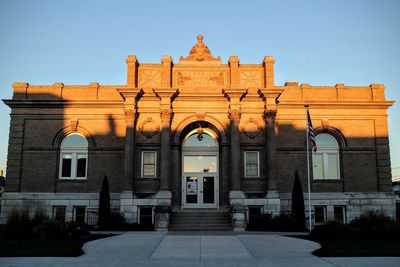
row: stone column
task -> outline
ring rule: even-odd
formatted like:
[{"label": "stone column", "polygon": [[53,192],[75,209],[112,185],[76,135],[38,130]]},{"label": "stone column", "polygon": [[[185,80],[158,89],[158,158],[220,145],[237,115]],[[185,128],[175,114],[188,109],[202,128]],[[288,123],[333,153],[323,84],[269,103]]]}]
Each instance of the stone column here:
[{"label": "stone column", "polygon": [[120,211],[123,213],[126,220],[131,223],[137,222],[137,208],[134,204],[133,201],[135,178],[135,171],[134,167],[135,163],[135,127],[138,114],[137,109],[137,102],[143,94],[143,90],[131,87],[117,88],[117,90],[123,98],[125,102],[125,109],[124,109],[126,124],[126,129],[124,153],[124,166],[122,191],[120,197]]},{"label": "stone column", "polygon": [[240,144],[239,127],[241,115],[241,105],[240,103],[247,93],[247,89],[236,87],[232,87],[225,90],[224,88],[222,92],[229,101],[229,110],[228,114],[230,122],[230,152],[231,186],[230,199],[231,205],[241,205],[244,203],[241,203],[245,197],[241,189],[241,184],[240,177],[241,179],[240,162]]},{"label": "stone column", "polygon": [[264,111],[264,117],[266,124],[266,138],[265,147],[267,158],[267,188],[268,192],[273,191],[277,191],[276,165],[276,144],[275,123],[275,119],[277,111],[278,110],[272,109]]},{"label": "stone column", "polygon": [[171,122],[173,114],[172,109],[172,102],[179,92],[177,89],[167,88],[157,88],[153,89],[154,93],[160,98],[160,112],[162,128],[161,131],[161,151],[160,174],[160,191],[169,191],[171,186],[170,169],[170,164],[169,157],[171,149],[170,134],[171,136]]},{"label": "stone column", "polygon": [[161,151],[160,174],[160,191],[166,191],[170,190],[170,164],[169,157],[171,149],[170,136],[171,133],[170,128],[171,119],[172,111],[169,109],[161,109],[160,116],[161,114],[161,122],[162,126],[161,133]]},{"label": "stone column", "polygon": [[134,173],[135,151],[135,127],[136,113],[137,115],[136,109],[132,108],[125,108],[126,133],[125,137],[124,156],[124,164],[123,187],[123,191],[134,191]]},{"label": "stone column", "polygon": [[275,118],[277,113],[278,103],[278,99],[284,89],[270,88],[272,89],[263,88],[259,89],[258,93],[265,103],[264,110],[264,114],[263,114],[266,124],[265,138],[266,138],[265,144],[265,148],[267,157],[267,169],[266,173],[267,181],[267,192],[268,198],[278,198],[277,178],[276,171],[277,166],[276,151],[276,143],[275,122]]},{"label": "stone column", "polygon": [[240,191],[241,189],[240,172],[241,174],[240,168],[241,164],[240,163],[240,144],[239,127],[241,115],[241,110],[237,109],[229,110],[230,128],[230,154],[231,162],[230,160],[231,167],[230,165],[231,173],[231,191]]}]

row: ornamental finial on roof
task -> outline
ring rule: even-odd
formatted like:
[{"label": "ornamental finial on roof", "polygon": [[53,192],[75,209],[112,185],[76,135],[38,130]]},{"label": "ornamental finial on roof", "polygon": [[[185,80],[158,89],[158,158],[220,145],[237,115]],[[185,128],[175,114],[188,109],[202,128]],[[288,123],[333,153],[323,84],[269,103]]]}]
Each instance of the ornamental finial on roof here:
[{"label": "ornamental finial on roof", "polygon": [[203,62],[216,61],[221,61],[221,58],[219,57],[216,58],[212,56],[211,52],[207,46],[203,43],[203,35],[199,34],[198,36],[197,34],[197,44],[195,44],[192,48],[188,57],[184,58],[181,55],[180,60],[180,62],[187,61],[199,61]]}]

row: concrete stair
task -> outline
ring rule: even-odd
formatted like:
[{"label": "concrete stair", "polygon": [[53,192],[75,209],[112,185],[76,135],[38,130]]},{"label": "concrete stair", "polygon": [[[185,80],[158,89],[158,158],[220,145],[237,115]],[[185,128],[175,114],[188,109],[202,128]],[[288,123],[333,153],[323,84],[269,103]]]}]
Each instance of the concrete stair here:
[{"label": "concrete stair", "polygon": [[171,217],[169,230],[172,231],[232,231],[231,219],[228,210],[180,210],[172,213]]}]

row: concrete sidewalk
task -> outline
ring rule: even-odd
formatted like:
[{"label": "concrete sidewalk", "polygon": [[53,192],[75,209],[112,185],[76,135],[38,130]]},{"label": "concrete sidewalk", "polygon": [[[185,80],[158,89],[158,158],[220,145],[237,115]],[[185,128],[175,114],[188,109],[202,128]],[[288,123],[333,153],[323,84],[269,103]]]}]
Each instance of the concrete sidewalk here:
[{"label": "concrete sidewalk", "polygon": [[74,258],[46,258],[42,257],[32,258],[0,258],[0,266],[75,266],[114,266],[118,267],[129,266],[243,266],[365,266],[399,266],[400,257],[374,258],[320,258],[312,255],[311,252],[320,247],[317,243],[305,240],[276,235],[265,235],[237,234],[230,232],[223,235],[218,233],[192,234],[185,234],[161,232],[130,232],[117,236],[93,241],[84,245],[85,255]]}]

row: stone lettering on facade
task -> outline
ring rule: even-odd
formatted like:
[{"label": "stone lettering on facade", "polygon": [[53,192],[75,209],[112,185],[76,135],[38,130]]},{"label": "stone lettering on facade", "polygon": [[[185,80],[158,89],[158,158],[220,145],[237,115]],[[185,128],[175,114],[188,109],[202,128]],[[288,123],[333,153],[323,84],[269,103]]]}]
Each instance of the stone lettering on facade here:
[{"label": "stone lettering on facade", "polygon": [[225,72],[217,71],[178,71],[175,76],[177,77],[175,83],[176,86],[181,86],[202,87],[218,87],[226,85],[226,76]]}]

